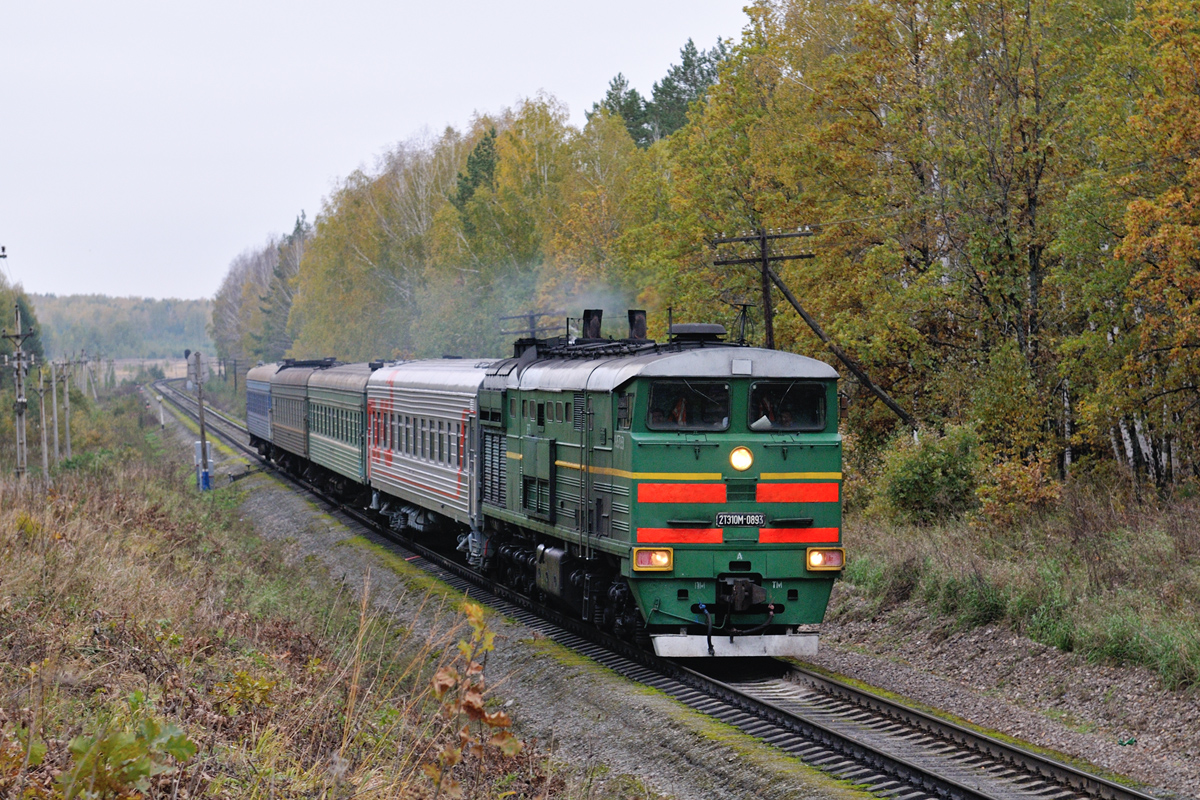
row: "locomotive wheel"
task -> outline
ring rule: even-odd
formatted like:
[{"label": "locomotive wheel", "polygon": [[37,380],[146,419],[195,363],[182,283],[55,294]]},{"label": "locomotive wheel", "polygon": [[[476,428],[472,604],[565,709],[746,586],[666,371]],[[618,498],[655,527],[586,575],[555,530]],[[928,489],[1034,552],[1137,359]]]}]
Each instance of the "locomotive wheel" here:
[{"label": "locomotive wheel", "polygon": [[639,618],[635,626],[634,637],[634,642],[640,649],[649,650],[652,648],[652,641],[645,622]]}]

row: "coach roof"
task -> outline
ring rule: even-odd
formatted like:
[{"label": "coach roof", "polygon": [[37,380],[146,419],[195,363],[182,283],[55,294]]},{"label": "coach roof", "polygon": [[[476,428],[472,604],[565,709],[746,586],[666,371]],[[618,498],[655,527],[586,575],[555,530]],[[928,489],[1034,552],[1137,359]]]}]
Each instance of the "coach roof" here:
[{"label": "coach roof", "polygon": [[370,365],[364,362],[341,365],[318,371],[310,376],[308,383],[309,388],[330,389],[363,393],[368,380],[372,372]]},{"label": "coach roof", "polygon": [[489,368],[494,363],[494,359],[431,359],[426,360],[402,362],[378,369],[371,376],[368,383],[369,390],[416,389],[476,394]]},{"label": "coach roof", "polygon": [[246,375],[246,380],[269,383],[271,379],[279,370],[281,365],[277,363],[271,363],[257,366],[249,370]]}]

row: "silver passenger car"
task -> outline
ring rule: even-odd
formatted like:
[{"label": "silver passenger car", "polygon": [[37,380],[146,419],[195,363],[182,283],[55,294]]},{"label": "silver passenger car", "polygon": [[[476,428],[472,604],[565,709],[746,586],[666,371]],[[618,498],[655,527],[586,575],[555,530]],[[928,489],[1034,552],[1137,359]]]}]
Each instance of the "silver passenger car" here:
[{"label": "silver passenger car", "polygon": [[367,382],[367,399],[370,485],[378,492],[436,512],[468,526],[478,513],[476,483],[472,445],[472,423],[476,415],[478,390],[492,361],[439,359],[401,363],[375,371]]}]

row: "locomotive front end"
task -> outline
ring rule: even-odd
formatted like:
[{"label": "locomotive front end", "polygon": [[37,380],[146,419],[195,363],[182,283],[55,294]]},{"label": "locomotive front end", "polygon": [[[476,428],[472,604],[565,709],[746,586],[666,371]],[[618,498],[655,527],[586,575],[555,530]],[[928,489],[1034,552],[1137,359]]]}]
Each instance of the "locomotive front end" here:
[{"label": "locomotive front end", "polygon": [[613,448],[627,455],[631,500],[628,583],[658,655],[673,657],[748,656],[811,656],[817,652],[817,634],[833,584],[845,562],[840,533],[841,440],[837,430],[836,372],[821,362],[775,351],[715,349],[695,356],[695,375],[644,375],[625,389]]}]

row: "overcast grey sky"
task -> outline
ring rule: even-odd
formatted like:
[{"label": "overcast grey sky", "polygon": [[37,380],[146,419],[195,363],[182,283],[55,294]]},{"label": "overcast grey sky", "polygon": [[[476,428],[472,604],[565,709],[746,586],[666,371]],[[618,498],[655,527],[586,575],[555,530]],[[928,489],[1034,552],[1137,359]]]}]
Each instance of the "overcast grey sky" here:
[{"label": "overcast grey sky", "polygon": [[369,167],[390,144],[450,124],[463,128],[474,112],[493,112],[544,89],[567,104],[576,125],[618,71],[647,94],[691,36],[705,50],[721,38],[737,38],[745,21],[741,0],[609,0],[587,3],[536,0],[417,2],[411,0],[261,1],[46,3],[0,0],[0,240],[10,255],[0,268],[29,291],[194,298],[213,295],[232,257],[275,232],[288,232],[301,208],[313,219],[336,181],[361,165]]}]

